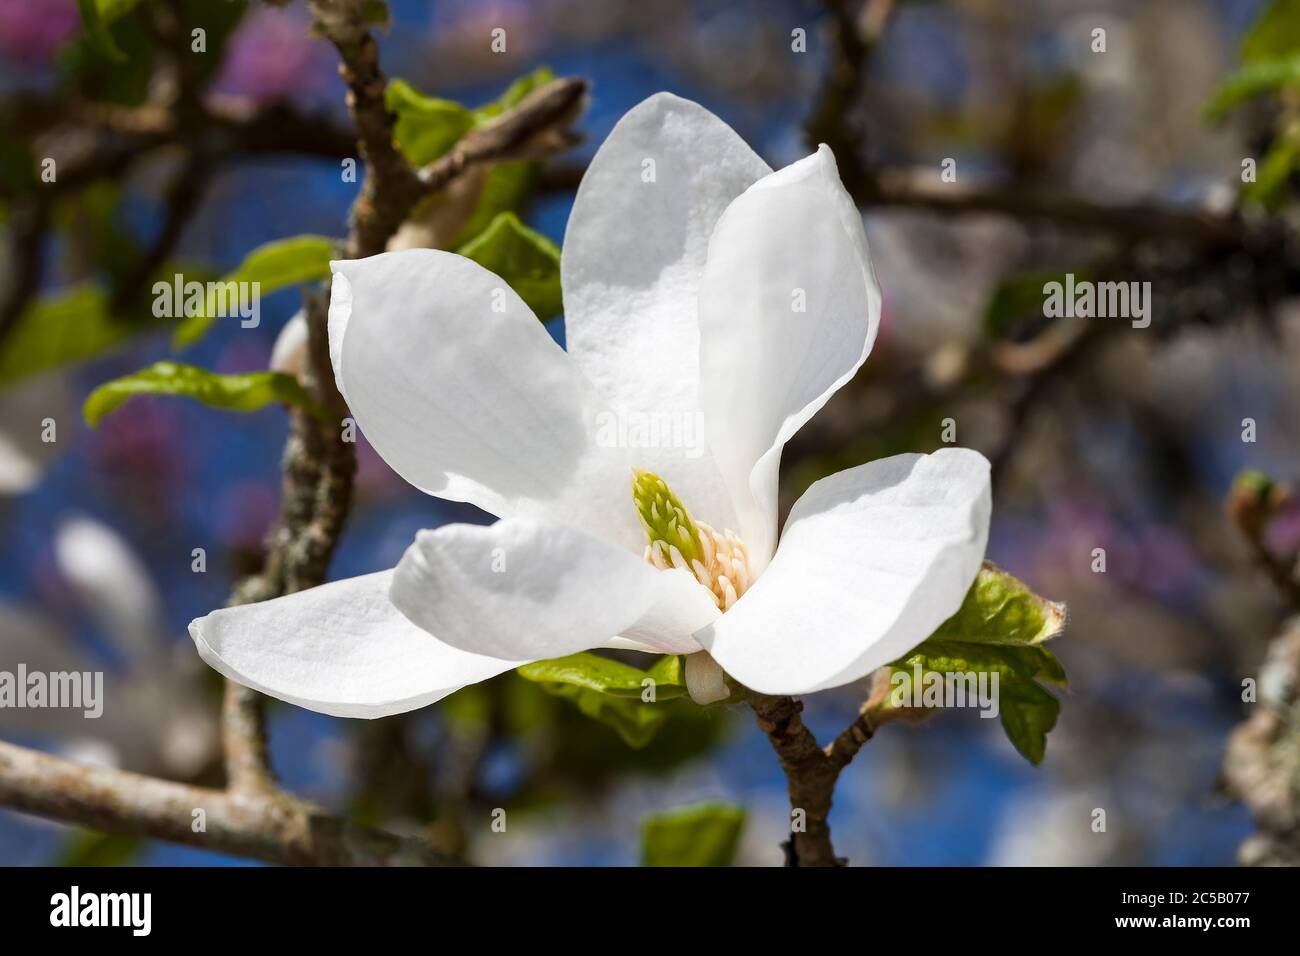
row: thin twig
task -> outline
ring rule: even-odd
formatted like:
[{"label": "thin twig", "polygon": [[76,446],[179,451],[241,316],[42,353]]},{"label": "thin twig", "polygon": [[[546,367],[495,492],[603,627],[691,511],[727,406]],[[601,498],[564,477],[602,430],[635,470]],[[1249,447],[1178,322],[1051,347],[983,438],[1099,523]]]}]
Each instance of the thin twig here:
[{"label": "thin twig", "polygon": [[579,77],[558,78],[533,91],[516,106],[488,124],[473,130],[461,139],[450,152],[418,173],[423,189],[431,191],[442,188],[472,165],[545,154],[574,145],[576,138],[567,128],[569,122],[580,108],[587,89],[587,83]]},{"label": "thin twig", "polygon": [[1099,231],[1126,239],[1167,239],[1183,244],[1235,248],[1247,243],[1249,232],[1238,215],[1193,208],[1179,208],[1157,203],[1102,204],[1064,193],[973,183],[940,181],[938,169],[885,168],[870,173],[869,182],[854,197],[874,207],[922,209],[946,216],[995,213],[1030,222],[1046,222],[1079,230]]},{"label": "thin twig", "polygon": [[123,311],[134,302],[178,245],[188,223],[201,204],[212,173],[212,165],[197,153],[190,153],[182,162],[164,196],[163,222],[155,239],[132,265],[113,293],[110,303],[110,311],[117,313]]},{"label": "thin twig", "polygon": [[868,702],[861,706],[857,718],[835,737],[831,744],[827,745],[825,752],[831,764],[838,772],[851,762],[862,747],[873,737],[876,728]]}]

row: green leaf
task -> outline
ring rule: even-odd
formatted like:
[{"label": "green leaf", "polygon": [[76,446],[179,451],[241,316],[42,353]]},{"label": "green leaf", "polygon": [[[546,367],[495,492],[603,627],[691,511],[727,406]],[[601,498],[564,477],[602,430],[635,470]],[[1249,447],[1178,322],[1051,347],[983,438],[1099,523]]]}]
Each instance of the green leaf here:
[{"label": "green leaf", "polygon": [[517,212],[522,206],[537,179],[540,164],[532,160],[515,160],[493,164],[488,168],[485,180],[472,213],[448,245],[449,248],[459,248],[478,236],[502,213],[510,211]]},{"label": "green leaf", "polygon": [[[993,339],[1006,338],[1022,320],[1031,317],[1042,318],[1045,298],[1044,288],[1048,282],[1059,282],[1064,286],[1067,272],[1062,271],[1034,271],[1011,276],[1001,281],[994,291],[985,309],[983,323],[986,334]],[[1089,273],[1085,270],[1073,270],[1076,282],[1089,278]]]},{"label": "green leaf", "polygon": [[1052,729],[1059,713],[1059,702],[1038,681],[1064,687],[1066,675],[1058,659],[1042,645],[1062,632],[1067,621],[1064,605],[1041,598],[1016,578],[986,561],[957,613],[940,626],[933,635],[891,666],[891,694],[878,706],[882,710],[900,709],[919,673],[923,688],[930,674],[998,674],[997,703],[1002,726],[1016,749],[1035,765],[1044,758],[1047,732]]},{"label": "green leaf", "polygon": [[119,834],[111,834],[75,829],[58,852],[53,865],[63,867],[115,867],[129,865],[145,847],[145,841],[138,837]]},{"label": "green leaf", "polygon": [[582,652],[562,658],[531,663],[517,669],[519,674],[529,680],[540,683],[562,683],[595,691],[613,696],[640,699],[646,686],[645,680],[654,680],[656,699],[665,700],[683,696],[686,692],[683,667],[680,656],[664,655],[648,671],[588,652]]},{"label": "green leaf", "polygon": [[495,100],[476,108],[472,111],[475,125],[483,125],[520,103],[528,94],[554,80],[556,76],[549,67],[542,66],[532,72],[514,80],[504,93]]},{"label": "green leaf", "polygon": [[425,95],[403,80],[394,78],[385,89],[385,107],[395,115],[394,140],[412,165],[423,166],[446,154],[465,133],[494,119],[523,100],[529,93],[554,79],[554,73],[545,66],[515,80],[499,98],[476,108],[470,109],[454,101]]},{"label": "green leaf", "polygon": [[104,23],[111,24],[137,7],[142,0],[94,0],[98,8],[99,14]]},{"label": "green leaf", "polygon": [[[328,237],[315,235],[302,235],[267,243],[252,250],[235,270],[218,281],[223,285],[230,283],[257,283],[259,297],[290,286],[320,280],[329,277],[329,262],[334,250],[334,241]],[[186,316],[175,332],[173,344],[178,349],[193,344],[203,337],[216,319],[218,287],[209,285],[205,306],[198,314]]]},{"label": "green leaf", "polygon": [[283,373],[264,371],[234,374],[220,374],[190,365],[166,361],[162,361],[140,371],[101,385],[90,394],[83,407],[83,417],[94,428],[107,415],[135,395],[174,395],[192,397],[212,407],[243,412],[255,411],[273,402],[292,404],[320,414],[307,391],[295,377]]},{"label": "green leaf", "polygon": [[1241,55],[1244,62],[1249,63],[1281,58],[1300,53],[1300,5],[1293,0],[1272,0],[1244,35],[1241,45]]},{"label": "green leaf", "polygon": [[124,62],[127,56],[118,46],[108,28],[109,23],[130,10],[135,4],[135,0],[78,0],[79,13],[89,41],[100,54],[116,62]]},{"label": "green leaf", "polygon": [[1040,764],[1045,756],[1046,736],[1054,727],[1060,712],[1060,702],[1037,683],[1022,681],[1004,681],[999,688],[1000,709],[999,715],[1004,731],[1018,751],[1033,764]]},{"label": "green leaf", "polygon": [[385,105],[389,112],[395,114],[394,139],[399,148],[413,165],[424,166],[445,154],[474,124],[474,118],[470,111],[460,104],[449,100],[423,95],[402,79],[392,79],[385,90]]},{"label": "green leaf", "polygon": [[498,215],[480,235],[457,250],[459,254],[471,259],[505,279],[540,319],[546,321],[562,312],[562,298],[560,280],[560,249],[545,236],[523,225],[513,212],[505,212]]},{"label": "green leaf", "polygon": [[1300,132],[1293,129],[1286,132],[1275,140],[1259,164],[1254,182],[1243,184],[1242,197],[1244,201],[1274,213],[1285,204],[1290,192],[1289,186],[1292,175],[1300,164]]},{"label": "green leaf", "polygon": [[93,286],[79,286],[38,300],[28,307],[18,319],[0,353],[0,386],[66,364],[90,358],[122,342],[135,332],[154,327],[157,323],[132,323],[113,317],[109,310],[109,297],[104,290]]},{"label": "green leaf", "polygon": [[1245,100],[1267,93],[1273,93],[1288,89],[1300,88],[1300,56],[1292,56],[1285,59],[1265,60],[1249,63],[1233,72],[1218,86],[1205,107],[1206,116],[1212,120],[1222,119],[1230,110]]},{"label": "green leaf", "polygon": [[723,867],[731,865],[738,847],[746,816],[742,807],[718,803],[703,803],[660,814],[645,817],[642,826],[642,865],[649,867],[677,866],[698,867]]},{"label": "green leaf", "polygon": [[1066,623],[1066,610],[1063,604],[1047,600],[1035,594],[1020,580],[986,561],[978,574],[958,612],[941,625],[929,639],[1014,646],[1040,645],[1060,634]]},{"label": "green leaf", "polygon": [[[140,254],[139,243],[123,221],[122,187],[120,183],[102,181],[92,184],[55,204],[53,221],[63,239],[100,274],[109,288],[121,282],[138,261]],[[146,286],[132,306],[148,301]]]},{"label": "green leaf", "polygon": [[[395,142],[413,164],[426,165],[447,153],[464,134],[493,120],[520,102],[531,92],[556,78],[549,68],[541,67],[531,73],[516,79],[502,95],[493,101],[471,109],[449,100],[426,96],[401,79],[391,81],[385,92],[386,107],[396,115]],[[467,219],[457,227],[454,235],[439,247],[456,249],[476,238],[489,227],[500,213],[519,209],[536,179],[539,164],[531,159],[493,163],[486,169],[481,190]]]},{"label": "green leaf", "polygon": [[[58,54],[59,73],[63,92],[95,101],[129,105],[142,104],[147,97],[156,58],[155,43],[139,16],[119,16],[111,24],[111,48],[104,46],[101,38],[87,30],[63,47]],[[107,34],[110,21],[101,6],[99,16]],[[114,56],[118,51],[124,56]]]},{"label": "green leaf", "polygon": [[[641,748],[650,742],[668,716],[667,708],[660,706],[663,702],[685,695],[685,682],[681,659],[675,656],[664,656],[648,671],[585,652],[554,660],[537,662],[517,668],[517,673],[549,693],[572,701],[584,715],[612,726],[630,747]],[[654,690],[654,701],[645,701],[641,697],[651,685]]]}]

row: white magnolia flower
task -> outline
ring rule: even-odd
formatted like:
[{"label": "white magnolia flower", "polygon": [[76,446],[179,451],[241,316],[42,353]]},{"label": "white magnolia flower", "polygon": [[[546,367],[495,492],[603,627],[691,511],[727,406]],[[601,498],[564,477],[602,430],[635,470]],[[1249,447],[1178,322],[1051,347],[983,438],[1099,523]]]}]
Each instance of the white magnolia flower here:
[{"label": "white magnolia flower", "polygon": [[305,372],[308,343],[308,327],[304,310],[299,309],[284,326],[274,342],[268,365],[268,369],[300,377]]},{"label": "white magnolia flower", "polygon": [[60,519],[54,538],[54,564],[72,592],[72,606],[93,624],[94,630],[116,653],[109,658],[77,636],[67,625],[33,608],[0,603],[0,670],[12,670],[16,661],[24,663],[28,672],[102,674],[110,701],[97,719],[86,719],[82,708],[0,708],[0,734],[31,736],[41,740],[61,754],[82,762],[116,766],[138,772],[190,779],[204,771],[218,754],[218,728],[203,695],[204,668],[187,649],[166,640],[162,598],[145,562],[129,541],[105,524],[83,515]]},{"label": "white magnolia flower", "polygon": [[688,683],[698,700],[726,694],[712,660],[743,685],[764,693],[806,693],[851,682],[908,651],[957,610],[982,561],[990,512],[989,466],[981,454],[961,448],[887,458],[819,480],[796,502],[777,545],[777,479],[782,446],[864,362],[876,335],[881,303],[859,212],[843,188],[828,147],[775,173],[725,124],[695,103],[659,93],[624,116],[594,158],[577,193],[563,247],[562,274],[568,352],[560,348],[505,281],[466,258],[435,250],[408,250],[335,264],[328,336],[338,385],[370,442],[396,471],[427,494],[472,503],[501,518],[493,526],[451,525],[420,533],[396,568],[254,605],[216,611],[190,625],[200,655],[224,675],[281,699],[333,715],[376,717],[419,707],[520,664],[608,646],[688,655]]}]

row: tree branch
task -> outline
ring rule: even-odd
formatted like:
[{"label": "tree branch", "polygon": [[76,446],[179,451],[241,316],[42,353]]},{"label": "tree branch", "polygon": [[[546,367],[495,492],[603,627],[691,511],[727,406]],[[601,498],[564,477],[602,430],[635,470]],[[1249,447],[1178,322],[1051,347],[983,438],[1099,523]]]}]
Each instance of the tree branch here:
[{"label": "tree branch", "polygon": [[0,741],[0,805],[51,819],[111,832],[124,832],[270,862],[291,865],[448,865],[451,861],[422,841],[404,838],[343,820],[314,805],[280,792],[221,791],[181,784],[118,770],[86,766]]},{"label": "tree branch", "polygon": [[339,73],[347,87],[347,105],[356,128],[360,147],[367,169],[361,192],[353,206],[348,254],[349,258],[362,258],[383,252],[388,240],[406,217],[419,195],[420,189],[416,174],[392,141],[393,119],[384,102],[386,79],[379,63],[377,43],[369,30],[365,14],[366,4],[350,0],[309,0],[317,31],[333,43],[340,56]]},{"label": "tree branch", "polygon": [[1247,242],[1248,232],[1239,216],[1194,208],[1183,209],[1155,203],[1102,205],[1067,194],[1011,187],[940,181],[938,170],[889,168],[874,171],[854,194],[856,200],[872,206],[919,209],[950,216],[995,213],[1027,221],[1041,221],[1078,229],[1103,232],[1127,239],[1171,239],[1183,244],[1236,248]]},{"label": "tree branch", "polygon": [[[789,697],[776,697],[750,693],[748,699],[756,715],[758,726],[768,737],[787,777],[789,799],[792,810],[791,839],[784,844],[787,865],[808,867],[845,865],[846,861],[834,854],[828,820],[835,786],[843,764],[836,766],[801,719],[802,702]],[[802,821],[792,816],[802,810]]]}]

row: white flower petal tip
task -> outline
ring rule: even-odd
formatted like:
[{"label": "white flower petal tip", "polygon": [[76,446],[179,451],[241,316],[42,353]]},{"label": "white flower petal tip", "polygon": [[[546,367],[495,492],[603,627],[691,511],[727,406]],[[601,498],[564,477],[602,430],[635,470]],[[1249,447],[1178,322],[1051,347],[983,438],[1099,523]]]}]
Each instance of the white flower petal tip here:
[{"label": "white flower petal tip", "polygon": [[813,484],[792,509],[777,552],[766,572],[732,609],[695,635],[728,674],[745,686],[766,694],[801,694],[847,684],[904,655],[958,610],[981,565],[987,542],[991,508],[990,465],[983,455],[967,449],[943,449],[929,455],[898,455],[841,472]]},{"label": "white flower petal tip", "polygon": [[[697,319],[698,292],[712,231],[729,203],[772,170],[726,123],[697,103],[660,92],[636,105],[618,121],[588,166],[575,197],[562,246],[561,265],[567,349],[610,406],[692,413],[697,410],[699,333]],[[665,376],[666,363],[675,373]]]},{"label": "white flower petal tip", "polygon": [[387,594],[393,574],[384,572],[340,581],[265,602],[218,610],[191,622],[189,632],[202,659],[227,678],[268,695],[311,710],[339,717],[378,718],[424,707],[469,684],[485,680],[528,661],[499,659],[452,648],[409,622],[388,601]]},{"label": "white flower petal tip", "polygon": [[504,519],[491,526],[451,525],[419,534],[398,565],[389,594],[393,603],[408,619],[452,645],[500,657],[548,659],[607,645],[615,636],[668,653],[689,653],[700,649],[690,634],[719,615],[709,593],[684,571],[658,571],[633,552],[566,526],[523,519]]},{"label": "white flower petal tip", "polygon": [[756,182],[729,206],[713,231],[699,297],[701,406],[707,423],[726,422],[726,428],[709,427],[709,440],[716,463],[739,512],[740,533],[748,546],[756,573],[763,570],[776,544],[776,494],[782,446],[855,374],[870,352],[878,330],[882,298],[874,273],[860,212],[841,184],[833,155],[824,145],[817,152]]}]

